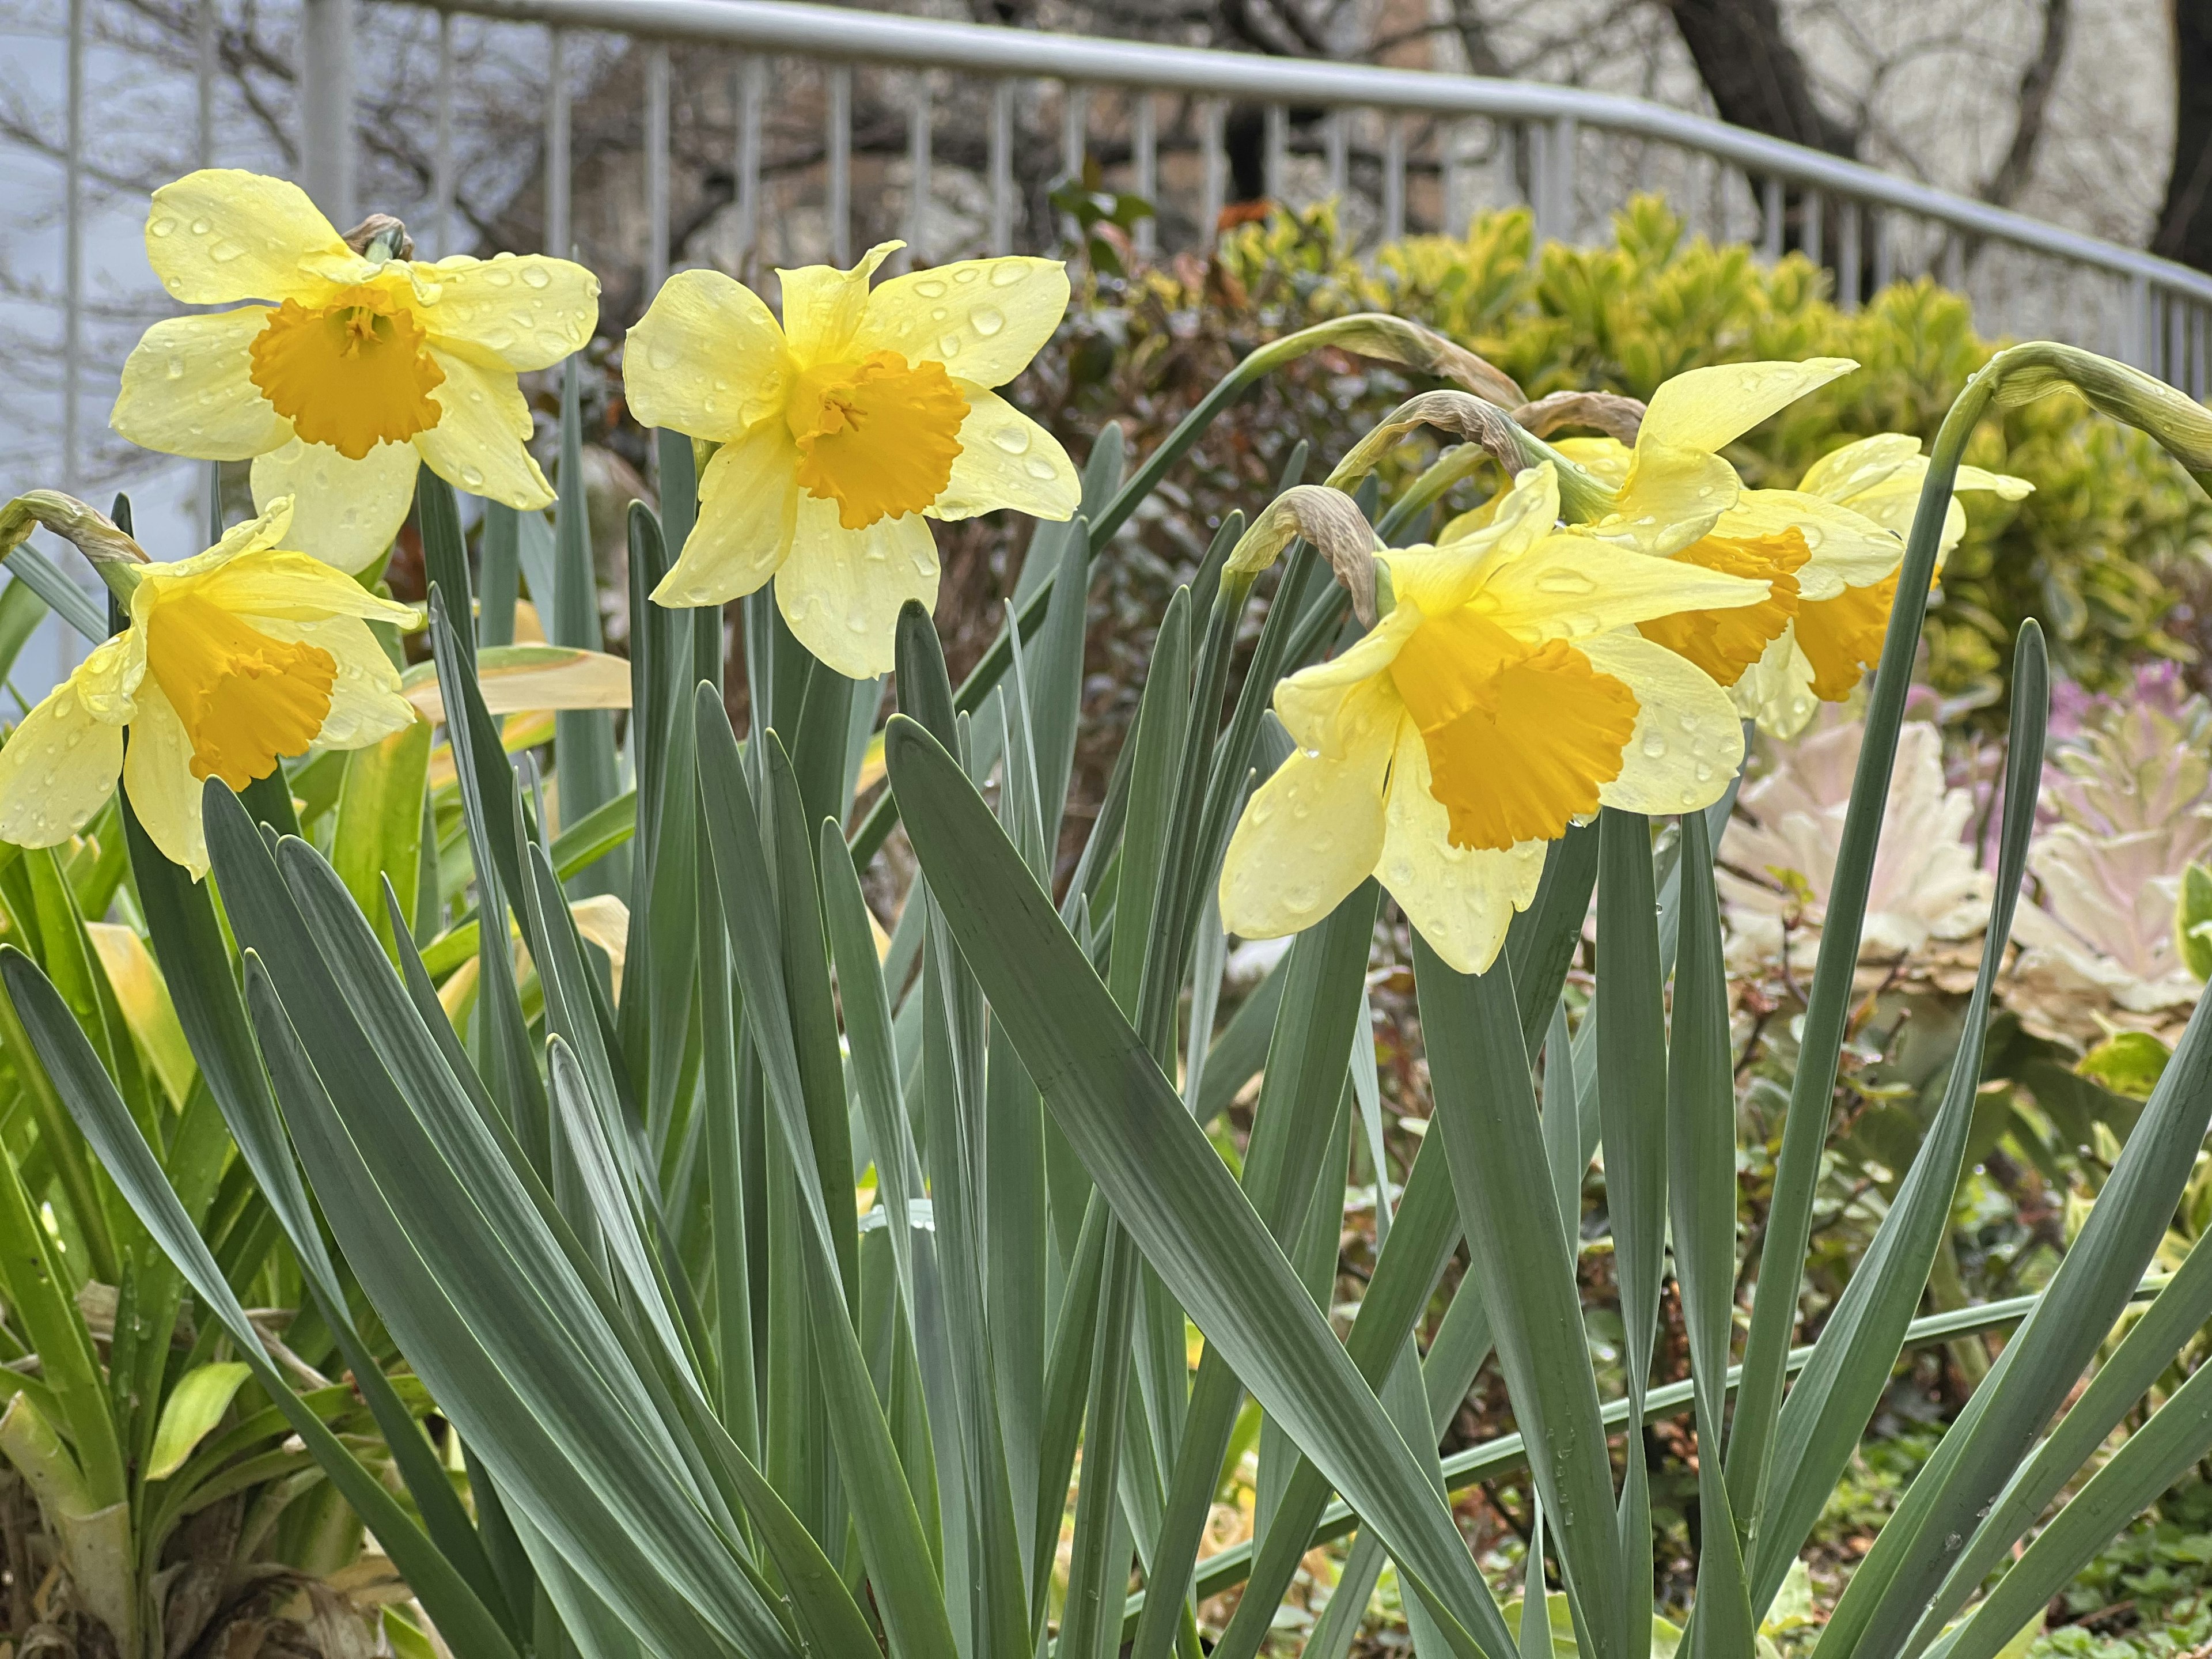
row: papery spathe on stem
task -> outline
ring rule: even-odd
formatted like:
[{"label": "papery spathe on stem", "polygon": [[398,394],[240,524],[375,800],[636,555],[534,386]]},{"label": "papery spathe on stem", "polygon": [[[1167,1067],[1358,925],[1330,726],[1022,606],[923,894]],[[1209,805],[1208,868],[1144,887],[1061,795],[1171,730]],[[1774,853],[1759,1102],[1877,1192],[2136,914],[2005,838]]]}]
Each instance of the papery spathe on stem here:
[{"label": "papery spathe on stem", "polygon": [[1238,577],[1248,580],[1271,564],[1294,539],[1303,538],[1322,553],[1352,596],[1353,610],[1364,627],[1376,622],[1376,555],[1380,544],[1353,498],[1328,485],[1297,485],[1284,492],[1266,507],[1236,544],[1224,567],[1224,582]]}]

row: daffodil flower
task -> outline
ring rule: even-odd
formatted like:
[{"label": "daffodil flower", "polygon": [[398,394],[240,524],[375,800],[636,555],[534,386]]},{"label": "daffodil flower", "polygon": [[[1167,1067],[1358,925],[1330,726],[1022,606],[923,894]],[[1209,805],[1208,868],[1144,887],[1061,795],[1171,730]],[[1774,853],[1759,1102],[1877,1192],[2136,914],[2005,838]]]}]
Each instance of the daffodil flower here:
[{"label": "daffodil flower", "polygon": [[398,228],[356,250],[294,184],[238,170],[198,171],[155,192],[145,231],[149,261],[175,301],[238,308],[173,318],[153,325],[127,359],[111,424],[121,435],[148,449],[205,460],[252,460],[252,487],[258,507],[284,495],[295,502],[294,543],[344,570],[360,570],[383,556],[407,513],[420,464],[461,489],[526,511],[550,504],[553,492],[526,447],[533,423],[516,374],[551,366],[588,343],[597,321],[598,279],[574,262],[536,255],[414,262],[392,252]]},{"label": "daffodil flower", "polygon": [[1379,551],[1394,603],[1373,629],[1335,659],[1300,672],[1278,686],[1273,706],[1298,747],[1249,801],[1226,853],[1219,890],[1224,924],[1243,938],[1278,937],[1313,925],[1368,875],[1376,875],[1436,951],[1461,971],[1483,972],[1495,958],[1512,915],[1534,896],[1547,843],[1604,805],[1660,814],[1699,809],[1719,797],[1742,757],[1741,730],[1725,692],[1692,663],[1635,633],[1636,623],[1692,606],[1723,610],[1764,601],[1768,583],[1673,560],[1625,557],[1587,536],[1557,532],[1557,473],[1550,463],[1523,471],[1486,529],[1448,545]]},{"label": "daffodil flower", "polygon": [[698,518],[678,561],[652,596],[665,606],[720,605],[775,580],[777,602],[793,634],[824,664],[856,679],[891,668],[896,617],[908,598],[933,609],[940,570],[929,519],[960,520],[1005,507],[1053,520],[1070,518],[1080,499],[1077,473],[1059,442],[991,390],[1017,376],[1054,332],[1070,295],[1063,265],[1038,258],[963,261],[869,285],[873,271],[901,243],[878,246],[849,271],[823,265],[781,271],[783,323],[748,289],[720,272],[693,269],[672,276],[628,338],[624,356],[625,395],[639,421],[720,444],[701,478]]},{"label": "daffodil flower", "polygon": [[[1896,569],[1869,580],[1850,580],[1838,592],[1807,592],[1792,621],[1735,685],[1738,708],[1775,737],[1792,738],[1805,727],[1820,701],[1841,702],[1851,695],[1863,674],[1879,658],[1896,591]],[[1848,444],[1813,463],[1795,492],[1762,492],[1831,503],[1903,538],[1911,527],[1928,464],[1917,437],[1883,433]],[[1960,467],[1938,541],[1936,572],[1964,535],[1966,521],[1960,492],[1988,492],[2005,501],[2021,501],[2034,488],[2027,480],[1970,466]]]},{"label": "daffodil flower", "polygon": [[372,595],[343,573],[301,552],[280,550],[291,526],[291,503],[280,498],[258,517],[233,528],[215,548],[180,562],[137,565],[127,629],[102,643],[27,716],[0,750],[0,839],[24,847],[57,846],[77,832],[104,805],[120,775],[133,806],[157,848],[198,877],[209,867],[201,825],[201,783],[212,775],[240,790],[312,746],[362,748],[413,722],[416,711],[400,695],[400,676],[368,628],[368,619],[407,623],[410,608]]}]

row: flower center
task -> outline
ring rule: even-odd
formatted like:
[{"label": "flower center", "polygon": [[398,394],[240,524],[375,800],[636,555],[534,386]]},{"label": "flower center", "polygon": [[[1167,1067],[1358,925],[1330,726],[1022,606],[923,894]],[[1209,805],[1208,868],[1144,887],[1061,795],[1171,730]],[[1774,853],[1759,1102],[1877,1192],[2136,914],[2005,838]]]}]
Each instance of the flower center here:
[{"label": "flower center", "polygon": [[1879,660],[1899,584],[1897,574],[1879,582],[1848,590],[1830,600],[1805,602],[1797,617],[1796,641],[1814,671],[1813,691],[1822,701],[1840,702],[1850,696],[1865,670]]},{"label": "flower center", "polygon": [[378,442],[402,442],[439,424],[442,409],[429,395],[447,378],[426,348],[427,334],[410,311],[374,288],[352,288],[330,305],[311,308],[286,299],[251,343],[251,379],[303,441],[331,445],[349,459],[362,459]]},{"label": "flower center", "polygon": [[1734,685],[1800,611],[1799,586],[1794,574],[1809,560],[1810,550],[1802,532],[1792,527],[1775,535],[1739,538],[1706,536],[1674,556],[1679,561],[1728,574],[1770,581],[1768,597],[1751,605],[1719,610],[1684,611],[1638,624],[1642,635],[1688,659],[1723,688]]},{"label": "flower center", "polygon": [[279,757],[302,753],[319,732],[331,705],[337,666],[331,653],[313,646],[274,640],[210,599],[187,592],[159,600],[149,613],[146,646],[148,668],[182,720],[194,751],[190,770],[199,780],[217,775],[235,791],[274,771]]},{"label": "flower center", "polygon": [[1456,847],[1503,850],[1526,840],[1557,838],[1572,820],[1598,809],[1600,787],[1618,776],[1639,709],[1637,699],[1622,682],[1597,672],[1584,655],[1560,640],[1529,647],[1468,608],[1424,622],[1402,647],[1390,672],[1395,684],[1422,734],[1430,760],[1432,793],[1450,815],[1449,841]]},{"label": "flower center", "polygon": [[883,349],[855,363],[818,366],[798,375],[787,404],[787,421],[799,453],[797,481],[816,498],[836,501],[841,526],[853,531],[927,507],[944,492],[963,447],[957,436],[969,404],[939,363],[926,361],[911,365],[897,352]]}]

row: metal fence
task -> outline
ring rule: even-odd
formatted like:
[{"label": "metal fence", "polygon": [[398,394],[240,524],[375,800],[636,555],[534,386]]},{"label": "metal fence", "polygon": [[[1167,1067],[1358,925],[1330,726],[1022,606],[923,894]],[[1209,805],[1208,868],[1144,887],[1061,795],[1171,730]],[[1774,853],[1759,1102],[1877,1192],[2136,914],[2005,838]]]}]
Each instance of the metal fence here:
[{"label": "metal fence", "polygon": [[[1231,191],[1232,136],[1256,137],[1261,189],[1277,200],[1339,197],[1374,239],[1462,226],[1477,207],[1525,200],[1540,235],[1574,240],[1591,232],[1636,188],[1663,188],[1707,234],[1749,241],[1770,259],[1792,248],[1827,266],[1845,307],[1899,276],[1929,270],[1972,294],[1984,332],[2051,334],[2112,353],[2204,396],[2212,322],[2212,275],[1819,152],[1639,100],[1529,82],[1065,36],[767,0],[452,0],[418,9],[435,20],[434,138],[425,199],[404,206],[432,251],[454,246],[456,43],[461,27],[536,40],[546,70],[541,170],[545,246],[571,247],[573,62],[582,41],[608,64],[607,36],[641,51],[638,188],[618,190],[617,232],[648,295],[671,266],[672,61],[688,76],[727,59],[723,128],[731,177],[733,256],[850,259],[860,234],[890,230],[929,258],[1048,244],[1060,229],[1033,181],[1099,160],[1113,185],[1162,205],[1135,238],[1148,253],[1210,243]],[[342,224],[355,215],[356,7],[404,0],[299,0],[301,180]],[[85,389],[83,216],[84,66],[89,0],[69,0],[68,209],[64,283],[64,474],[76,482]],[[211,154],[216,57],[213,0],[199,0],[199,154]],[[763,110],[786,125],[799,109],[818,113],[820,142],[794,159],[764,155]],[[902,143],[872,134],[869,155],[854,149],[856,86],[874,109],[904,112]],[[932,219],[955,171],[980,209],[951,234]],[[950,134],[969,159],[955,167],[941,158]]]}]

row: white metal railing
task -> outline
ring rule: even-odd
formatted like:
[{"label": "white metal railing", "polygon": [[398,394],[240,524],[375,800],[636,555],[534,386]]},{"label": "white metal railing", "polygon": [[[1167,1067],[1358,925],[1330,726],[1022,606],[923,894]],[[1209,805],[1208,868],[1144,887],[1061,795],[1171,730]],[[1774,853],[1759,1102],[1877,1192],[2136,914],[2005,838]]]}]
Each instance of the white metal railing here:
[{"label": "white metal railing", "polygon": [[[574,32],[615,33],[644,46],[642,243],[635,252],[649,294],[670,267],[671,46],[732,53],[732,187],[739,246],[750,249],[763,234],[763,119],[772,64],[810,64],[820,80],[825,132],[813,182],[827,234],[817,256],[845,262],[854,252],[854,76],[893,71],[907,109],[905,218],[908,242],[927,249],[937,127],[930,74],[945,71],[988,82],[985,251],[1009,251],[1022,233],[1015,165],[1017,89],[1042,82],[1060,89],[1060,171],[1080,167],[1100,104],[1118,94],[1117,149],[1126,154],[1127,188],[1152,200],[1162,185],[1159,104],[1179,97],[1194,115],[1199,234],[1217,223],[1229,182],[1224,125],[1231,105],[1263,106],[1264,178],[1270,195],[1282,195],[1293,143],[1291,112],[1319,134],[1299,138],[1324,190],[1341,196],[1351,185],[1353,126],[1380,137],[1362,153],[1376,165],[1375,228],[1386,239],[1407,230],[1414,126],[1443,157],[1423,164],[1445,176],[1443,219],[1470,207],[1452,195],[1454,129],[1486,123],[1510,180],[1533,208],[1540,235],[1570,238],[1632,184],[1607,147],[1664,152],[1716,198],[1719,234],[1729,234],[1730,192],[1750,211],[1749,239],[1770,258],[1782,255],[1792,206],[1800,249],[1835,268],[1838,299],[1848,307],[1906,269],[1911,255],[1957,284],[1993,249],[2027,262],[2002,304],[1977,293],[1985,331],[2032,327],[2111,351],[2204,397],[2212,338],[2212,275],[1820,152],[1637,99],[1529,82],[1056,35],[772,0],[378,0],[437,11],[434,179],[422,210],[430,246],[455,244],[455,18],[542,27],[549,60],[543,152],[547,246],[571,246],[571,90],[563,50]],[[301,180],[341,224],[356,217],[354,47],[362,0],[300,0]],[[64,475],[77,479],[84,379],[83,67],[90,0],[70,0],[64,397]],[[199,155],[213,153],[215,0],[199,0]],[[1157,251],[1149,221],[1137,233],[1140,251]]]}]

